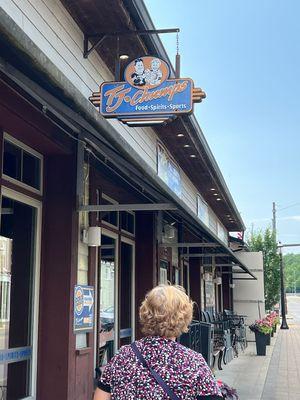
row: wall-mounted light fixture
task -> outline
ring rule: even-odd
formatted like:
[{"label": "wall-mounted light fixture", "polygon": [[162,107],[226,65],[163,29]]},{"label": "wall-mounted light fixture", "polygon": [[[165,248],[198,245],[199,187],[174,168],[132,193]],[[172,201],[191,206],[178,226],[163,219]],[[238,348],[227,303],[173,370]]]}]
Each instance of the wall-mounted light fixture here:
[{"label": "wall-mounted light fixture", "polygon": [[82,241],[84,243],[91,247],[97,247],[101,246],[101,228],[96,226],[93,226],[83,230]]},{"label": "wall-mounted light fixture", "polygon": [[233,289],[235,287],[235,283],[231,283],[230,282],[229,287]]},{"label": "wall-mounted light fixture", "polygon": [[165,224],[163,230],[163,235],[165,239],[174,239],[176,234],[176,229],[173,225],[169,224]]}]

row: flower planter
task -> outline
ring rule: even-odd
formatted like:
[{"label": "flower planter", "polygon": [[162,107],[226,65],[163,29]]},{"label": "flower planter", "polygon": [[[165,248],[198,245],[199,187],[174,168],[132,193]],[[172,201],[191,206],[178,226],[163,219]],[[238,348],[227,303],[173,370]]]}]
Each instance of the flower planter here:
[{"label": "flower planter", "polygon": [[266,354],[267,337],[270,335],[266,335],[260,332],[255,332],[256,346],[257,355],[260,356],[265,356]]}]

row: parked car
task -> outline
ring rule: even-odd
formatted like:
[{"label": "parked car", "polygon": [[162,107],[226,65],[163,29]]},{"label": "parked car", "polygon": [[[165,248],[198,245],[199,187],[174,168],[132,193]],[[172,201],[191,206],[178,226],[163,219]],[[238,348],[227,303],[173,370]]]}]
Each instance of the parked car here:
[{"label": "parked car", "polygon": [[109,307],[100,312],[100,318],[101,324],[103,329],[108,330],[108,328],[111,329],[114,325],[114,307],[112,306],[110,307]]}]

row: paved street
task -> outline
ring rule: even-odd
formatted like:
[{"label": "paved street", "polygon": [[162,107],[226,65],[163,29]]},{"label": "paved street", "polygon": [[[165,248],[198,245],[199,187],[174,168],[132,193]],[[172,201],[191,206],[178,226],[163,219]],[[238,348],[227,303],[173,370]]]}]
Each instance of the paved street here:
[{"label": "paved street", "polygon": [[267,346],[267,354],[264,358],[256,356],[255,343],[250,343],[246,351],[228,365],[224,367],[224,371],[217,371],[216,376],[237,389],[240,400],[300,400],[300,297],[288,296],[288,320],[289,330],[277,330],[277,333],[272,340],[271,346]]},{"label": "paved street", "polygon": [[287,296],[288,304],[288,316],[291,321],[292,319],[292,323],[295,324],[295,323],[300,325],[300,295],[296,296],[290,295],[292,296]]}]

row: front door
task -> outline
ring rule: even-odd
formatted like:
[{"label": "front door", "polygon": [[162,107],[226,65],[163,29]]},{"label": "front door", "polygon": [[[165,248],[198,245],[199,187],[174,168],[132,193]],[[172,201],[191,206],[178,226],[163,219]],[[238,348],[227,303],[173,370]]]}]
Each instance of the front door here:
[{"label": "front door", "polygon": [[103,229],[101,237],[101,246],[99,250],[98,281],[98,315],[97,319],[98,341],[97,347],[98,353],[96,358],[97,362],[97,366],[103,366],[110,360],[118,348],[118,289],[118,235]]},{"label": "front door", "polygon": [[28,398],[35,398],[36,374],[37,335],[38,295],[38,281],[40,238],[40,222],[41,208],[40,203],[28,197],[8,189],[2,188],[0,242],[0,399],[7,400],[16,400]]}]

